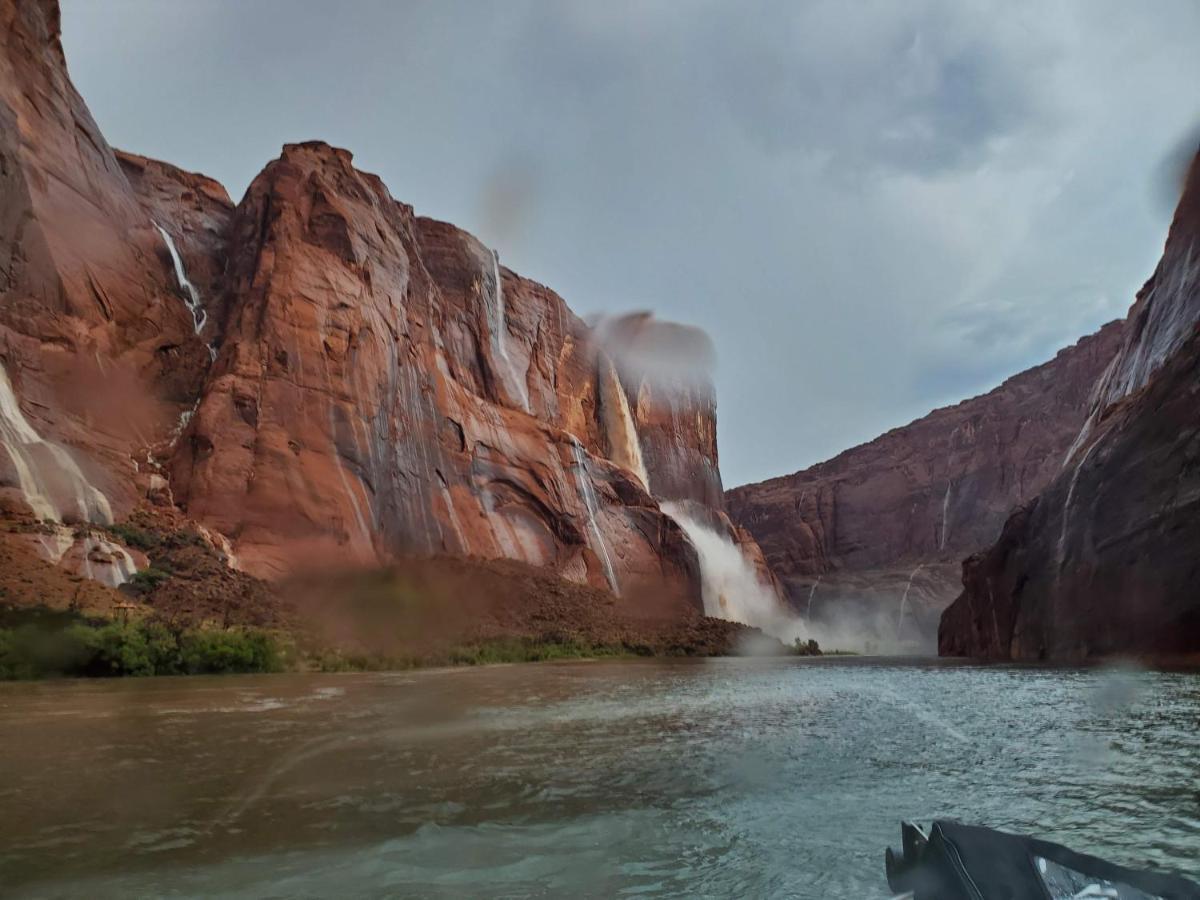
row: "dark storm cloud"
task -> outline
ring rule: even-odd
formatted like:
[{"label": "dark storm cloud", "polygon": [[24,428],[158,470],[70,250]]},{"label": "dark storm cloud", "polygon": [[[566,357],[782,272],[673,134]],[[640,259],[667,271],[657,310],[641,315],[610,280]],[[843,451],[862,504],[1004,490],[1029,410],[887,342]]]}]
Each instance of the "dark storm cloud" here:
[{"label": "dark storm cloud", "polygon": [[[730,484],[796,469],[995,383],[1122,313],[1156,261],[1169,215],[1157,198],[1162,161],[1198,119],[1200,6],[1184,0],[1142,7],[1105,0],[1012,3],[1005,0],[685,2],[365,2],[209,0],[199,4],[64,0],[64,38],[72,73],[110,141],[218,177],[236,197],[284,141],[319,137],[354,150],[357,164],[380,174],[396,197],[476,232],[512,267],[554,287],[582,314],[644,309],[704,327],[717,345],[722,467]],[[121,54],[93,35],[120,35]]]}]

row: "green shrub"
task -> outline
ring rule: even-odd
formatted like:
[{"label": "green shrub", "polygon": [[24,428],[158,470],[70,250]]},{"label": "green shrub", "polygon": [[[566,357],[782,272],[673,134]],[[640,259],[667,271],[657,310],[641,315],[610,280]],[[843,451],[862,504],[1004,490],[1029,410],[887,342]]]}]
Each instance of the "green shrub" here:
[{"label": "green shrub", "polygon": [[280,671],[288,664],[289,645],[270,632],[248,628],[225,629],[193,628],[175,631],[154,618],[125,622],[93,620],[46,610],[43,619],[26,617],[18,624],[0,628],[0,679],[24,679],[54,677],[95,677]]},{"label": "green shrub", "polygon": [[258,629],[191,629],[180,634],[179,653],[182,670],[190,674],[252,672],[274,672],[283,670],[282,657],[278,646],[271,636]]},{"label": "green shrub", "polygon": [[818,656],[823,654],[817,641],[812,639],[807,640],[797,637],[794,641],[792,647],[792,651],[795,655],[806,656]]},{"label": "green shrub", "polygon": [[160,545],[160,539],[158,535],[130,524],[129,523],[105,526],[108,533],[116,538],[126,546],[149,552]]},{"label": "green shrub", "polygon": [[150,593],[170,578],[173,573],[165,568],[157,567],[152,565],[144,570],[136,572],[127,583],[131,591],[138,596]]}]

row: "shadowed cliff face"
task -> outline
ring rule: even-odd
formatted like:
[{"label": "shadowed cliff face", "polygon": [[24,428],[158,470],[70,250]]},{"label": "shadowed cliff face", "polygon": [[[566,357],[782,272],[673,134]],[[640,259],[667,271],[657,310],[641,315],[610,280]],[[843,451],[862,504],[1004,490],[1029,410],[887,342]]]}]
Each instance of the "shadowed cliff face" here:
[{"label": "shadowed cliff face", "polygon": [[939,613],[960,590],[959,559],[995,539],[1006,516],[1015,506],[1035,496],[1057,473],[1087,413],[1090,391],[1121,343],[1121,324],[1113,322],[1040,366],[1015,376],[989,393],[943,409],[809,469],[787,476],[730,490],[725,496],[731,517],[754,536],[785,585],[792,605],[818,619],[852,621],[880,647],[932,649]]},{"label": "shadowed cliff face", "polygon": [[[290,145],[258,175],[236,207],[212,179],[109,147],[67,77],[55,3],[0,0],[0,292],[0,505],[11,520],[45,521],[30,547],[53,562],[106,557],[117,584],[137,566],[120,546],[76,547],[65,523],[111,523],[144,504],[185,511],[222,555],[252,575],[273,578],[315,567],[383,564],[397,557],[447,555],[518,559],[644,604],[664,595],[700,606],[700,573],[695,549],[656,497],[701,503],[761,570],[758,548],[723,519],[709,344],[701,332],[639,316],[610,323],[603,335],[580,321],[554,292],[507,269],[494,251],[452,225],[418,217],[374,176],[355,169],[350,153],[319,142]],[[701,364],[636,370],[614,347],[660,359],[695,353]]]},{"label": "shadowed cliff face", "polygon": [[997,544],[964,563],[964,592],[942,616],[938,645],[941,654],[1011,659],[1078,659],[1123,654],[1165,658],[1195,656],[1200,648],[1200,603],[1198,599],[1200,520],[1196,513],[1200,494],[1200,420],[1195,396],[1200,379],[1200,264],[1200,172],[1194,163],[1158,266],[1132,306],[1119,352],[1097,386],[1089,415],[1065,463],[1050,485],[1009,519]]}]

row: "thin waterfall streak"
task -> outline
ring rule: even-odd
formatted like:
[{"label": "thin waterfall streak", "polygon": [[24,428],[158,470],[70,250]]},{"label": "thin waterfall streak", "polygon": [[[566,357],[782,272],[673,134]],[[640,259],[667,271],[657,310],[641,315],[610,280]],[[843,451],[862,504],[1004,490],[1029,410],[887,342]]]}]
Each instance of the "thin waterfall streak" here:
[{"label": "thin waterfall streak", "polygon": [[1065,561],[1065,548],[1075,490],[1082,468],[1099,442],[1088,448],[1074,468],[1070,481],[1062,513],[1062,521],[1059,538],[1056,547],[1056,556],[1060,572]]},{"label": "thin waterfall streak", "polygon": [[640,445],[640,440],[627,396],[611,359],[601,356],[598,375],[600,384],[601,416],[609,447],[609,456],[612,461],[634,474],[646,490],[650,492],[650,482]]},{"label": "thin waterfall streak", "polygon": [[[154,226],[159,232],[162,237],[167,248],[173,264],[175,277],[179,286],[186,294],[185,303],[192,314],[195,334],[200,335],[206,323],[207,313],[202,304],[199,291],[187,276],[182,259],[171,236],[162,226],[155,222]],[[208,345],[210,359],[215,359],[216,351],[212,345]]]},{"label": "thin waterfall streak", "polygon": [[946,545],[947,537],[948,512],[953,482],[951,479],[947,484],[946,491],[943,499],[941,529],[940,544],[939,549],[944,550]]},{"label": "thin waterfall streak", "polygon": [[513,386],[521,403],[522,410],[530,412],[528,392],[524,380],[515,369],[506,347],[506,314],[504,293],[497,251],[492,250],[493,273],[492,271],[493,285],[492,293],[493,301],[489,309],[489,328],[491,332],[493,347],[498,357],[503,361],[506,378]]},{"label": "thin waterfall streak", "polygon": [[817,579],[810,588],[807,604],[806,616],[806,620],[811,623],[812,604],[815,592],[821,580],[822,575],[818,575]]},{"label": "thin waterfall streak", "polygon": [[614,594],[620,595],[619,587],[615,572],[604,536],[599,527],[597,520],[597,503],[587,467],[586,452],[579,441],[572,436],[572,448],[575,464],[577,482],[588,516],[590,529],[595,537],[597,555],[599,556],[607,579]]},{"label": "thin waterfall streak", "polygon": [[910,575],[904,592],[902,596],[896,628],[896,638],[899,639],[908,597],[915,577],[926,564],[922,563],[916,567]]}]

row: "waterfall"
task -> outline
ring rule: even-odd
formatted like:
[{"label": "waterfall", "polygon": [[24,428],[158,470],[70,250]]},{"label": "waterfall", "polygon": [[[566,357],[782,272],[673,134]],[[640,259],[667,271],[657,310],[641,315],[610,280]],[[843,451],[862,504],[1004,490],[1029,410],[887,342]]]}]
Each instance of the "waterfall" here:
[{"label": "waterfall", "polygon": [[800,636],[802,631],[797,620],[789,616],[781,607],[773,590],[762,582],[756,569],[730,537],[700,522],[688,514],[683,503],[667,501],[660,508],[682,528],[698,554],[701,570],[704,610],[706,615],[754,626],[784,641],[790,641]]},{"label": "waterfall", "polygon": [[[43,439],[30,424],[22,412],[4,367],[0,365],[0,438],[13,464],[20,490],[35,516],[40,519],[58,521],[67,513],[82,521],[112,522],[111,506],[105,495],[88,482],[71,454],[63,447]],[[69,493],[74,506],[63,510],[53,498],[56,493]]]},{"label": "waterfall", "polygon": [[192,406],[188,409],[181,411],[176,423],[169,436],[169,442],[171,447],[175,446],[186,429],[194,417],[200,404],[200,399],[198,396]]},{"label": "waterfall", "polygon": [[948,510],[953,482],[952,478],[947,484],[946,491],[943,499],[941,529],[940,544],[939,549],[944,551],[946,544],[947,536]]},{"label": "waterfall", "polygon": [[599,378],[602,421],[610,448],[610,460],[635,474],[645,489],[650,490],[649,478],[641,452],[639,438],[626,395],[611,359],[601,354]]},{"label": "waterfall", "polygon": [[[186,296],[185,303],[192,314],[195,334],[200,335],[206,323],[207,313],[203,306],[199,292],[193,283],[188,279],[182,259],[169,233],[157,223],[153,223],[163,239],[171,258],[177,283]],[[209,343],[206,347],[210,357],[210,361],[215,361],[217,354],[216,346]]]},{"label": "waterfall", "polygon": [[605,574],[613,593],[619,596],[620,591],[606,542],[597,522],[597,502],[587,466],[586,452],[576,437],[571,437],[577,483],[588,515],[589,526],[595,539],[595,549],[601,561]]},{"label": "waterfall", "polygon": [[[371,530],[368,526],[358,492],[354,490],[346,473],[347,466],[337,441],[337,426],[334,414],[334,408],[331,403],[328,408],[328,420],[333,464],[336,468],[343,494],[348,498],[359,533],[368,552],[372,550],[374,545]],[[326,379],[329,390],[333,391],[332,381],[328,372],[328,365],[326,362]],[[361,485],[361,480],[356,476],[355,480]]]},{"label": "waterfall", "polygon": [[1078,479],[1082,468],[1099,442],[1093,444],[1083,455],[1073,470],[1063,508],[1062,515],[1062,521],[1059,538],[1056,547],[1057,562],[1060,571],[1063,565],[1065,554],[1065,546],[1069,524],[1071,509]]},{"label": "waterfall", "polygon": [[155,228],[159,231],[167,248],[173,264],[175,277],[179,286],[186,294],[185,302],[193,316],[195,334],[200,334],[205,324],[207,315],[202,305],[199,291],[190,281],[187,277],[181,257],[169,233],[160,225],[154,223]]},{"label": "waterfall", "polygon": [[[122,547],[105,539],[90,535],[86,539],[86,545],[83,549],[83,561],[81,574],[88,578],[115,588],[129,581],[137,571],[137,566],[130,554]],[[92,553],[97,551],[110,557],[112,561],[98,567],[93,564]]]},{"label": "waterfall", "polygon": [[900,637],[901,628],[908,598],[915,577],[924,566],[926,564],[922,563],[916,567],[910,575],[902,597],[896,629],[896,637],[898,641]]},{"label": "waterfall", "polygon": [[492,250],[492,301],[487,307],[489,329],[491,336],[492,346],[496,356],[503,361],[506,377],[515,387],[523,409],[529,412],[529,398],[524,378],[515,370],[506,348],[506,317],[505,304],[498,252]]},{"label": "waterfall", "polygon": [[806,616],[806,620],[811,623],[811,616],[812,604],[815,592],[821,580],[822,575],[818,575],[817,579],[810,588],[807,604]]}]

